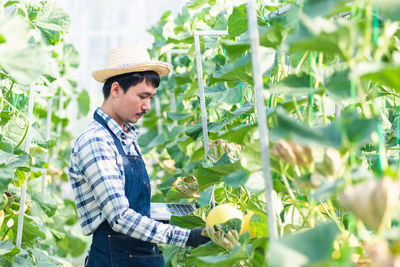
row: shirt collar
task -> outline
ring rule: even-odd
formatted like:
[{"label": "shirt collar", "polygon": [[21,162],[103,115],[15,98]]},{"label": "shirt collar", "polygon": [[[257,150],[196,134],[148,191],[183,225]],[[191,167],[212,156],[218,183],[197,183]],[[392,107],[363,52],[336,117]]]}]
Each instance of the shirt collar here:
[{"label": "shirt collar", "polygon": [[137,139],[138,133],[139,133],[132,123],[125,123],[124,126],[125,131],[123,131],[123,129],[116,121],[103,111],[99,108],[97,108],[95,112],[97,112],[106,122],[111,131],[118,137],[122,139],[125,139],[130,136],[134,139]]}]

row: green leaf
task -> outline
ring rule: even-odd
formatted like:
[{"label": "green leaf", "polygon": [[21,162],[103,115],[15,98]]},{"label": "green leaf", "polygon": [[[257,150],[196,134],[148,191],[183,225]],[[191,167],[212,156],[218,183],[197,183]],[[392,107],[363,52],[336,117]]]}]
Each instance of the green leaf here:
[{"label": "green leaf", "polygon": [[199,256],[198,259],[202,264],[196,265],[197,266],[232,266],[240,262],[241,261],[246,260],[250,258],[247,251],[246,247],[237,245],[230,252],[226,254],[205,256]]},{"label": "green leaf", "polygon": [[[22,234],[22,243],[26,246],[33,246],[34,243],[37,238],[40,238],[44,240],[46,237],[45,233],[41,230],[41,226],[32,219],[34,218],[29,216],[25,214],[24,215],[23,227]],[[14,222],[15,222],[11,229],[12,229],[13,235],[15,238],[17,233],[18,218],[18,214],[13,217]]]},{"label": "green leaf", "polygon": [[28,160],[29,158],[30,157],[26,154],[22,155],[18,155],[10,153],[8,153],[2,150],[0,150],[0,167],[16,168],[17,167],[24,166]]},{"label": "green leaf", "polygon": [[337,190],[343,186],[344,182],[343,180],[338,179],[336,180],[324,180],[320,186],[311,194],[311,197],[316,200],[315,201],[319,202],[323,202],[330,198]]},{"label": "green leaf", "polygon": [[253,142],[247,144],[240,152],[240,160],[241,164],[245,169],[251,173],[259,171],[262,169],[261,162],[261,158],[260,145],[258,140],[253,140]]},{"label": "green leaf", "polygon": [[71,254],[72,257],[78,257],[82,255],[86,250],[87,244],[81,238],[77,237],[70,232],[71,231],[66,231],[66,237],[62,239],[57,242],[57,246],[58,246]]},{"label": "green leaf", "polygon": [[[341,139],[340,132],[335,128],[333,124],[323,128],[311,128],[304,124],[302,124],[297,121],[290,119],[285,113],[283,109],[277,107],[276,114],[278,122],[278,126],[271,130],[272,137],[276,139],[281,138],[293,139],[293,140],[306,145],[315,144],[324,146],[328,146],[339,147],[341,143]],[[330,131],[326,130],[330,128]]]},{"label": "green leaf", "polygon": [[238,36],[246,31],[247,31],[248,25],[246,9],[246,4],[244,4],[237,7],[233,8],[232,14],[229,16],[228,23],[228,32],[231,37],[235,37]]},{"label": "green leaf", "polygon": [[241,168],[240,161],[234,161],[228,157],[229,156],[225,153],[220,160],[216,162],[214,166],[210,167],[203,167],[201,164],[196,171],[195,176],[198,180],[199,186],[200,191],[203,191],[212,185],[221,182],[225,176],[238,170]]},{"label": "green leaf", "polygon": [[400,5],[399,1],[395,0],[387,0],[383,1],[379,0],[372,0],[373,4],[376,5],[379,10],[380,15],[381,15],[394,21],[399,21],[400,19]]},{"label": "green leaf", "polygon": [[51,44],[57,44],[59,40],[59,32],[67,32],[71,23],[69,15],[54,1],[47,1],[43,2],[39,12],[35,18],[31,23],[36,26],[40,31],[47,41]]},{"label": "green leaf", "polygon": [[46,215],[50,217],[54,215],[57,209],[58,203],[57,203],[55,198],[50,194],[46,193],[44,194],[42,193],[32,192],[32,200],[35,201],[46,214]]},{"label": "green leaf", "polygon": [[363,78],[366,78],[385,86],[392,88],[397,92],[400,92],[400,79],[399,75],[400,69],[400,65],[393,65],[389,64],[383,65],[371,65],[360,65],[357,67],[361,73]]},{"label": "green leaf", "polygon": [[77,98],[78,106],[79,107],[78,112],[78,118],[86,116],[89,112],[90,108],[90,97],[88,93],[85,89],[82,89]]},{"label": "green leaf", "polygon": [[182,113],[168,112],[167,114],[168,118],[174,121],[179,121],[183,119],[185,119],[193,116],[191,115],[193,114],[187,113]]},{"label": "green leaf", "polygon": [[[357,113],[349,111],[342,112],[340,118],[335,120],[328,126],[311,128],[308,126],[291,119],[287,116],[282,108],[278,107],[276,111],[278,126],[271,130],[271,135],[274,140],[281,138],[290,139],[305,145],[315,145],[338,148],[351,146],[354,147],[359,147],[369,142],[372,132],[376,131],[378,123],[378,118],[364,119],[360,119]],[[363,128],[363,132],[359,130]]]},{"label": "green leaf", "polygon": [[291,74],[284,78],[280,81],[272,88],[271,93],[280,94],[284,93],[286,94],[295,95],[299,94],[302,95],[310,93],[311,89],[310,88],[310,75],[303,72],[296,74]]},{"label": "green leaf", "polygon": [[245,184],[249,176],[247,172],[243,169],[241,169],[232,173],[231,173],[224,177],[224,183],[235,188],[239,187]]},{"label": "green leaf", "polygon": [[237,144],[242,144],[244,145],[249,143],[252,139],[252,135],[257,128],[257,124],[245,124],[237,126],[236,126],[225,131],[221,131],[218,137],[225,140],[229,142],[233,142]]},{"label": "green leaf", "polygon": [[331,20],[326,19],[319,17],[312,19],[303,15],[299,21],[299,28],[296,34],[290,36],[287,40],[290,47],[290,51],[295,52],[299,50],[302,51],[314,51],[332,54],[336,54],[349,60],[353,54],[356,33],[355,32],[355,27],[351,24],[340,25]]},{"label": "green leaf", "polygon": [[77,51],[73,44],[64,44],[63,49],[63,62],[64,64],[73,68],[78,68],[80,63],[80,56],[78,50]]},{"label": "green leaf", "polygon": [[205,227],[205,221],[198,217],[193,215],[187,215],[183,216],[171,216],[170,223],[169,221],[170,224],[185,228],[190,229],[201,227]]},{"label": "green leaf", "polygon": [[351,82],[349,77],[350,69],[346,66],[342,66],[337,66],[328,68],[328,72],[325,75],[323,83],[329,97],[332,97],[334,100],[339,101],[346,100],[352,98],[356,98],[358,93],[354,89],[354,95],[352,95],[351,88]]},{"label": "green leaf", "polygon": [[32,255],[38,264],[39,263],[41,267],[64,266],[59,262],[58,262],[55,258],[48,255],[43,251],[36,248],[30,248],[29,250],[32,254]]},{"label": "green leaf", "polygon": [[179,202],[179,200],[188,198],[192,198],[178,191],[173,187],[172,186],[168,192],[167,191],[166,200],[168,202]]},{"label": "green leaf", "polygon": [[353,1],[343,0],[307,0],[307,4],[306,2],[304,6],[304,11],[307,15],[311,17],[324,16],[330,15],[337,14],[339,10],[348,9],[350,9],[347,7],[346,9],[345,4],[349,5],[350,4],[348,3]]},{"label": "green leaf", "polygon": [[28,44],[29,32],[30,27],[29,24],[18,16],[13,16],[9,18],[0,13],[0,33],[6,40],[6,42],[0,45],[0,65],[7,73],[13,79],[17,82],[24,85],[28,85],[32,84],[38,80],[42,73],[44,73],[47,68],[47,64],[49,61],[49,56],[43,48],[36,45]]},{"label": "green leaf", "polygon": [[187,7],[193,9],[198,9],[204,5],[210,2],[214,2],[216,1],[204,0],[192,0],[186,4]]},{"label": "green leaf", "polygon": [[[206,264],[202,262],[198,262],[198,258],[203,256],[220,255],[226,252],[226,250],[224,249],[212,242],[209,242],[196,248],[192,250],[190,254],[187,258],[188,267],[189,266],[209,266],[209,264]],[[225,265],[228,266],[233,266],[231,265]],[[201,264],[203,265],[198,265]]]},{"label": "green leaf", "polygon": [[238,218],[234,218],[222,223],[220,223],[213,226],[216,231],[223,231],[226,235],[229,231],[230,230],[235,230],[238,232],[240,232],[242,221],[242,220]]},{"label": "green leaf", "polygon": [[17,254],[19,251],[19,249],[13,244],[8,240],[4,242],[1,242],[0,240],[0,255],[11,254]]},{"label": "green leaf", "polygon": [[270,47],[276,49],[278,49],[282,44],[284,40],[285,40],[290,29],[289,27],[284,27],[281,23],[275,22],[271,27],[261,28],[259,29],[261,30],[260,35],[260,45],[266,47]]},{"label": "green leaf", "polygon": [[269,232],[268,225],[267,215],[265,213],[259,214],[260,213],[255,213],[251,218],[249,224],[250,229],[252,229],[252,233],[258,238],[262,236],[265,237],[267,237]]},{"label": "green leaf", "polygon": [[271,241],[269,245],[269,266],[289,267],[304,266],[309,266],[317,262],[327,260],[331,258],[331,253],[333,249],[333,242],[335,239],[338,232],[337,226],[333,223],[320,225],[310,230],[300,233],[292,235],[287,235],[280,239]]},{"label": "green leaf", "polygon": [[32,257],[28,252],[24,251],[22,251],[22,252],[15,256],[14,261],[13,267],[32,267],[37,266],[35,263],[34,259]]},{"label": "green leaf", "polygon": [[252,72],[251,57],[250,53],[238,59],[233,63],[228,64],[217,68],[210,78],[210,85],[217,82],[226,81],[242,81],[247,83],[252,84]]},{"label": "green leaf", "polygon": [[0,168],[0,191],[2,192],[8,189],[8,185],[13,181],[15,173],[13,169],[9,168]]}]

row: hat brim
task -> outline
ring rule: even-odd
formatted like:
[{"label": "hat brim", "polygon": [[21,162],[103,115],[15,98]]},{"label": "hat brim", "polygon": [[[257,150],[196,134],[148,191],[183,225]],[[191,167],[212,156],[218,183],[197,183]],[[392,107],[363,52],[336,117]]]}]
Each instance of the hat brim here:
[{"label": "hat brim", "polygon": [[94,71],[91,76],[97,81],[103,83],[109,78],[115,76],[127,73],[134,72],[150,71],[154,71],[159,74],[160,78],[166,76],[172,69],[172,65],[168,63],[159,61],[152,61],[148,62],[138,63],[117,68],[111,68]]}]

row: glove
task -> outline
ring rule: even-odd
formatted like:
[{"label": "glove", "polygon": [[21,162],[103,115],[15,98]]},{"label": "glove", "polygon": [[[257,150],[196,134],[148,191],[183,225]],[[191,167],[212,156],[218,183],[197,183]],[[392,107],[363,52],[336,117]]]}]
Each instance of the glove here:
[{"label": "glove", "polygon": [[198,247],[199,245],[204,244],[212,240],[202,235],[201,234],[203,229],[201,228],[195,228],[197,229],[192,229],[189,235],[188,239],[186,243],[186,246]]}]

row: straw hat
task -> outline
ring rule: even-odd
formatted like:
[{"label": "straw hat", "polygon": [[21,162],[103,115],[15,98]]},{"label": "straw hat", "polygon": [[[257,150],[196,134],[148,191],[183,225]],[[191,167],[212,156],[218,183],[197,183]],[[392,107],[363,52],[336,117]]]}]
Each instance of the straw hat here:
[{"label": "straw hat", "polygon": [[108,78],[119,75],[132,72],[150,71],[154,71],[158,73],[160,77],[167,75],[172,69],[172,65],[165,62],[151,60],[146,48],[143,46],[127,46],[111,50],[108,56],[108,68],[106,69],[98,70],[93,72],[92,75],[94,79],[102,83],[104,83]]}]

